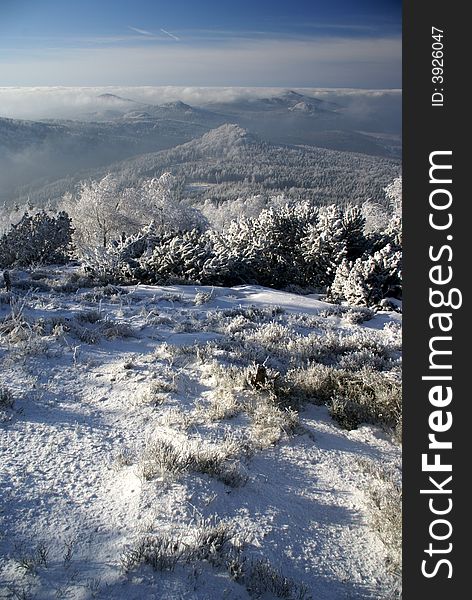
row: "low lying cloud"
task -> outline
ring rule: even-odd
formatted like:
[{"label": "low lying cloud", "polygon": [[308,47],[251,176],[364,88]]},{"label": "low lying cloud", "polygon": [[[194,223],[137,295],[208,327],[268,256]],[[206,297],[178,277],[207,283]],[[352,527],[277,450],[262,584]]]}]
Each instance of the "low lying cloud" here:
[{"label": "low lying cloud", "polygon": [[[153,86],[112,86],[78,87],[53,86],[51,87],[0,87],[0,117],[23,119],[68,118],[87,118],[87,115],[108,107],[98,98],[102,94],[112,94],[146,104],[156,105],[179,100],[194,106],[205,106],[214,102],[227,103],[254,98],[275,97],[285,92],[289,88],[279,87],[233,87]],[[341,104],[354,114],[367,114],[381,105],[390,104],[399,111],[401,90],[370,90],[348,89],[306,88],[292,87],[294,91]]]}]

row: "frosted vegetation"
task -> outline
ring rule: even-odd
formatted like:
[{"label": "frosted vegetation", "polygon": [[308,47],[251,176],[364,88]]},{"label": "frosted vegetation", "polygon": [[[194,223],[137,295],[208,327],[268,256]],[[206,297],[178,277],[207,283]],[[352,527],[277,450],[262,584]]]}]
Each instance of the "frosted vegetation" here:
[{"label": "frosted vegetation", "polygon": [[214,287],[190,286],[97,286],[74,267],[44,267],[13,271],[12,292],[0,295],[0,434],[2,442],[3,500],[0,577],[7,598],[146,598],[158,593],[163,598],[295,598],[399,598],[401,534],[400,439],[401,433],[401,329],[398,313],[330,304],[308,296],[256,286]]},{"label": "frosted vegetation", "polygon": [[[208,215],[178,198],[176,178],[166,172],[158,179],[143,179],[137,187],[122,187],[111,173],[99,181],[83,182],[76,196],[65,194],[59,214],[43,211],[23,215],[18,223],[13,222],[0,239],[0,266],[4,268],[49,263],[66,262],[71,259],[81,262],[89,275],[102,283],[127,283],[229,285],[248,283],[280,288],[295,286],[329,294],[330,300],[362,306],[378,306],[388,298],[401,298],[401,179],[397,179],[384,189],[390,208],[368,201],[361,205],[337,205],[317,206],[312,202],[289,202],[275,197],[273,205],[257,210],[251,202],[239,204],[243,215],[222,224],[218,210]],[[249,214],[243,214],[247,205]]]},{"label": "frosted vegetation", "polygon": [[12,208],[3,212],[0,259],[5,285],[0,291],[0,426],[4,505],[0,543],[0,597],[29,599],[66,598],[135,598],[336,600],[401,598],[401,178],[387,185],[381,197],[354,203],[323,203],[286,196],[240,198],[236,207],[192,202],[182,194],[181,179],[165,172],[159,178],[139,177],[132,185],[113,173],[82,182],[75,192],[64,195],[57,209]]}]

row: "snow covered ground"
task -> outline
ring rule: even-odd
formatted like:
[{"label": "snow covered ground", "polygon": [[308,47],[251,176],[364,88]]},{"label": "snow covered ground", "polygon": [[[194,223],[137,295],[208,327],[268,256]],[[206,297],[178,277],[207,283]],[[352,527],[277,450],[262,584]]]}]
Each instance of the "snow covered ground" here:
[{"label": "snow covered ground", "polygon": [[[328,600],[386,598],[392,584],[388,548],[372,524],[372,486],[383,482],[374,474],[385,471],[400,477],[401,447],[385,429],[370,423],[349,431],[341,427],[320,402],[278,403],[274,385],[316,353],[321,363],[336,359],[341,366],[349,364],[354,378],[361,368],[352,367],[362,350],[388,374],[399,365],[400,314],[388,311],[359,318],[360,312],[327,304],[317,298],[251,286],[215,289],[195,286],[52,289],[38,275],[28,291],[30,277],[23,273],[23,285],[15,287],[13,302],[4,291],[0,296],[0,540],[0,598],[224,599],[283,598]],[[325,338],[345,346],[332,360],[320,351]],[[257,363],[265,368],[261,386],[253,379]],[[359,342],[359,352],[349,346]]]}]

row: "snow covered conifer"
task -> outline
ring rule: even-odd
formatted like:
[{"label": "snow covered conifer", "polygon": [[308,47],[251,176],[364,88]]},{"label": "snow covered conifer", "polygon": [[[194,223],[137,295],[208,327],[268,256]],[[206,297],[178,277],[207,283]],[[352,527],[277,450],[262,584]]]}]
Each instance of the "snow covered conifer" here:
[{"label": "snow covered conifer", "polygon": [[152,255],[143,258],[140,262],[140,270],[143,277],[154,283],[164,283],[174,280],[181,280],[196,283],[204,281],[205,264],[209,257],[211,252],[208,234],[194,229],[186,232],[169,232],[162,235],[153,250]]},{"label": "snow covered conifer", "polygon": [[343,211],[342,221],[343,233],[343,238],[345,246],[346,257],[350,260],[360,257],[363,253],[366,246],[366,242],[364,234],[365,220],[361,207],[356,205],[348,205]]},{"label": "snow covered conifer", "polygon": [[333,280],[336,268],[346,255],[341,209],[334,205],[320,209],[317,222],[309,226],[306,235],[301,241],[302,251],[305,264],[307,283],[321,289],[330,284]]},{"label": "snow covered conifer", "polygon": [[307,283],[320,289],[324,289],[332,284],[337,269],[344,259],[352,260],[361,256],[365,248],[364,225],[365,221],[360,208],[356,206],[349,206],[344,209],[334,204],[320,209],[317,222],[309,226],[305,237],[301,240],[301,244]]},{"label": "snow covered conifer", "polygon": [[344,259],[338,268],[332,285],[329,291],[329,297],[334,301],[338,302],[344,300],[349,304],[361,306],[373,306],[379,304],[382,299],[388,297],[401,297],[401,252],[394,249],[389,244],[382,249],[374,253],[374,255],[360,258],[353,262]]},{"label": "snow covered conifer", "polygon": [[12,225],[9,231],[0,238],[0,265],[4,267],[13,265],[26,266],[36,263],[62,263],[68,260],[71,247],[72,227],[70,218],[65,212],[61,212],[56,215],[50,215],[43,210],[33,215],[25,213],[19,223]]}]

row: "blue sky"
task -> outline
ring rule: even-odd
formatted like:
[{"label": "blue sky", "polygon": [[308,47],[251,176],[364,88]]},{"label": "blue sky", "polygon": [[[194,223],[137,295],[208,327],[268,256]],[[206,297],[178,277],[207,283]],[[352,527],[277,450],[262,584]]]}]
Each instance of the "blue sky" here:
[{"label": "blue sky", "polygon": [[254,0],[250,1],[170,0],[0,0],[0,85],[24,86],[53,85],[213,85],[255,86],[401,88],[401,0],[344,0],[278,1]]}]

